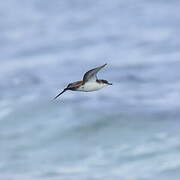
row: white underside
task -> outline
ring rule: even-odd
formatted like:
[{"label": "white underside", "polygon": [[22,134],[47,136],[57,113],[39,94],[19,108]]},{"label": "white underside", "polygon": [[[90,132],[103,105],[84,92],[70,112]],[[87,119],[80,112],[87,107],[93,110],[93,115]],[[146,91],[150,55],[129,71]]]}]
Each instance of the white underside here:
[{"label": "white underside", "polygon": [[88,82],[86,83],[77,89],[77,91],[84,91],[85,92],[96,91],[108,85],[106,84],[94,82]]}]

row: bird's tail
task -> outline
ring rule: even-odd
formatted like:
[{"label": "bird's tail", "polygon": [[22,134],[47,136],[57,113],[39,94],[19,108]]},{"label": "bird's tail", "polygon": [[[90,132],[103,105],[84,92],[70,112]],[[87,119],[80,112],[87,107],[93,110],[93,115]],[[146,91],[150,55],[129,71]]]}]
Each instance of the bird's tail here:
[{"label": "bird's tail", "polygon": [[55,100],[56,99],[62,94],[69,89],[65,88],[64,90],[55,97],[52,99]]}]

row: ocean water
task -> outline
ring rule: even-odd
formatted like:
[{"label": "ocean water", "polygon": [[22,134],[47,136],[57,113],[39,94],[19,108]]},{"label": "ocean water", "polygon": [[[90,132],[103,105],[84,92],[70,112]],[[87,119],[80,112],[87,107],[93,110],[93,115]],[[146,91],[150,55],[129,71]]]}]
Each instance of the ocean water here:
[{"label": "ocean water", "polygon": [[[179,37],[180,27],[180,15],[179,11],[180,1],[176,0],[169,1],[155,0],[139,0],[135,1],[129,0],[98,0],[60,0],[49,1],[45,0],[7,0],[0,2],[0,105],[0,180],[113,180],[180,180],[180,174],[180,54],[180,41]],[[56,101],[52,101],[53,97],[69,83],[80,79],[85,71],[105,63],[109,65],[99,73],[99,77],[112,82],[113,86],[104,88],[100,91],[88,93],[78,92],[66,92]]]}]

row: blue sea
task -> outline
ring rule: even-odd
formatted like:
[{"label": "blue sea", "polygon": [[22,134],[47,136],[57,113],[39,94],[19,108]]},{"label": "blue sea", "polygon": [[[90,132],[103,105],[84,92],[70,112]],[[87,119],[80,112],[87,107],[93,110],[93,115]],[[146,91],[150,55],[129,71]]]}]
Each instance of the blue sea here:
[{"label": "blue sea", "polygon": [[[179,36],[180,28],[180,0],[167,1],[163,0],[82,0],[3,0],[0,3],[0,180],[171,180],[180,180],[180,40]],[[98,74],[99,78],[106,79],[114,84],[99,91],[89,93],[68,91],[55,101],[51,101],[69,82],[80,80],[86,71],[105,63],[109,64]]]}]

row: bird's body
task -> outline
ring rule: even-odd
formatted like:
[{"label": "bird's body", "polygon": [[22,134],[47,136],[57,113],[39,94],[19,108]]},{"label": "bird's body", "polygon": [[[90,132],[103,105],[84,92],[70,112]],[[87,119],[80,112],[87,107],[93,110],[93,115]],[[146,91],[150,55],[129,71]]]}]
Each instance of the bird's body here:
[{"label": "bird's body", "polygon": [[100,83],[96,81],[91,81],[93,82],[86,82],[86,83],[79,86],[76,90],[76,91],[80,91],[87,92],[96,91],[108,85],[101,83]]},{"label": "bird's body", "polygon": [[80,91],[87,92],[96,91],[108,85],[113,85],[106,80],[100,79],[102,80],[97,79],[97,74],[99,70],[103,68],[103,67],[107,65],[105,64],[101,66],[93,69],[91,70],[90,70],[84,74],[83,80],[74,82],[69,84],[63,91],[54,98],[55,99],[65,92],[65,91],[69,90],[74,91]]}]

